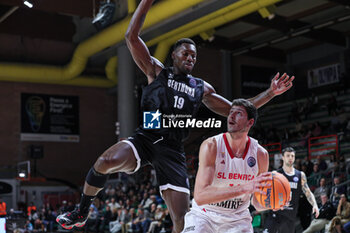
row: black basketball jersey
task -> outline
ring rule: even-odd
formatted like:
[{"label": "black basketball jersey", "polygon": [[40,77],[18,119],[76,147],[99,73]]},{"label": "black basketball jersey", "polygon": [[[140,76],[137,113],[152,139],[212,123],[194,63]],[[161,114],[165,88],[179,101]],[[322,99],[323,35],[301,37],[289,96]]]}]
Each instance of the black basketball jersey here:
[{"label": "black basketball jersey", "polygon": [[[162,70],[153,82],[143,88],[141,103],[141,112],[155,111],[159,110],[163,118],[164,114],[168,116],[172,115],[180,115],[190,117],[195,117],[201,103],[204,91],[204,81],[189,74],[174,74],[171,66],[167,68]],[[189,128],[178,128],[173,127],[169,128],[162,127],[159,129],[145,129],[141,124],[140,129],[146,134],[150,133],[154,135],[164,137],[164,139],[174,141],[181,142],[189,135]]]},{"label": "black basketball jersey", "polygon": [[277,171],[285,176],[288,180],[290,184],[291,190],[291,199],[290,204],[288,207],[284,207],[284,210],[277,211],[278,214],[285,216],[291,219],[295,219],[297,212],[298,209],[300,196],[302,192],[301,181],[301,173],[298,169],[294,169],[294,175],[290,175],[286,174],[282,168],[278,170]]}]

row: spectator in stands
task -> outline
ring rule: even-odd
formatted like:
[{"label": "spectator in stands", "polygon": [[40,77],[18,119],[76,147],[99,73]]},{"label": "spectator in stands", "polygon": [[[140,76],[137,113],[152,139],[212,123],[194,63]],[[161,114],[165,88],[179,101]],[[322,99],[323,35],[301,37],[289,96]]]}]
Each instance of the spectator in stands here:
[{"label": "spectator in stands", "polygon": [[44,224],[46,229],[50,232],[54,231],[53,230],[54,225],[56,217],[56,216],[53,211],[49,209],[50,210],[45,209],[43,221]]},{"label": "spectator in stands", "polygon": [[32,212],[32,211],[36,211],[37,209],[33,202],[30,202],[30,203],[27,208],[27,215],[30,216]]},{"label": "spectator in stands", "polygon": [[50,203],[46,203],[44,206],[44,207],[47,213],[49,210],[53,211],[54,210]]},{"label": "spectator in stands", "polygon": [[148,198],[143,206],[145,208],[150,208],[150,207],[153,203],[157,205],[158,204],[156,200],[156,196],[154,195],[150,195],[150,197]]},{"label": "spectator in stands", "polygon": [[6,217],[7,213],[6,210],[7,206],[6,208],[6,204],[3,200],[2,202],[2,198],[0,196],[0,218],[2,218]]},{"label": "spectator in stands", "polygon": [[45,227],[40,217],[40,214],[39,217],[34,220],[34,229],[38,231],[42,231],[40,232],[45,231],[44,228],[45,230]]},{"label": "spectator in stands", "polygon": [[97,209],[92,203],[89,210],[89,216],[86,222],[85,227],[85,232],[87,232],[91,231],[96,232],[96,224],[98,217],[99,214]]},{"label": "spectator in stands", "polygon": [[327,170],[328,166],[327,164],[320,155],[318,156],[317,157],[317,161],[319,170],[322,171],[323,171]]},{"label": "spectator in stands", "polygon": [[109,226],[109,222],[111,221],[113,216],[112,212],[110,208],[110,206],[105,206],[107,207],[103,210],[102,210],[100,215],[98,216],[95,229],[99,232],[103,233],[107,225],[108,226]]},{"label": "spectator in stands", "polygon": [[331,197],[332,197],[332,201],[333,205],[337,206],[340,198],[342,194],[346,194],[346,185],[340,185],[340,178],[338,177],[334,177],[333,180],[333,185]]},{"label": "spectator in stands", "polygon": [[136,209],[138,208],[139,202],[137,195],[133,195],[131,199],[131,206]]},{"label": "spectator in stands", "polygon": [[171,233],[172,231],[172,226],[173,226],[169,212],[169,210],[167,209],[165,209],[165,216],[163,220],[163,224],[162,226],[164,229],[166,233]]},{"label": "spectator in stands", "polygon": [[111,185],[113,184],[109,184],[105,191],[106,198],[109,199],[113,197],[115,197],[116,193],[116,189]]},{"label": "spectator in stands", "polygon": [[151,223],[147,232],[150,233],[156,233],[160,232],[162,223],[162,219],[163,220],[165,216],[165,211],[164,213],[163,209],[161,205],[158,205],[155,212],[154,219]]},{"label": "spectator in stands", "polygon": [[319,182],[319,186],[315,189],[314,194],[316,200],[319,205],[321,202],[321,196],[322,194],[326,194],[328,196],[330,193],[330,187],[326,185],[326,180],[325,178],[321,178]]},{"label": "spectator in stands", "polygon": [[326,224],[328,224],[335,214],[335,209],[329,200],[327,194],[323,193],[321,196],[321,203],[319,209],[319,214],[318,218],[313,219],[310,225],[303,233],[311,233],[320,231],[325,228]]},{"label": "spectator in stands", "polygon": [[146,233],[148,228],[150,224],[150,221],[146,215],[149,215],[148,211],[143,209],[142,206],[139,206],[138,210],[137,208],[136,218],[134,221],[132,226],[133,232],[139,232]]},{"label": "spectator in stands", "polygon": [[110,232],[113,233],[119,232],[121,229],[122,233],[126,233],[126,225],[130,220],[130,216],[128,212],[125,208],[122,208],[118,210],[118,216],[116,220],[109,223]]},{"label": "spectator in stands", "polygon": [[321,173],[319,169],[319,166],[316,162],[313,166],[313,171],[308,178],[308,185],[309,185],[311,190],[315,190],[316,186],[317,187],[319,180],[321,177]]},{"label": "spectator in stands", "polygon": [[132,225],[137,216],[136,215],[135,209],[134,208],[130,208],[128,212],[130,217],[129,222],[126,223],[126,230],[127,232],[132,231]]},{"label": "spectator in stands", "polygon": [[295,162],[295,167],[294,165],[295,169],[300,170],[302,169],[302,163],[301,159],[296,159]]},{"label": "spectator in stands", "polygon": [[314,163],[311,161],[309,156],[306,156],[304,160],[304,162],[307,168],[306,171],[306,175],[307,177],[310,176],[313,171],[313,169]]},{"label": "spectator in stands", "polygon": [[336,159],[335,160],[333,164],[332,172],[332,176],[333,178],[336,177],[345,178],[344,174],[345,174],[346,171],[344,165],[341,163]]},{"label": "spectator in stands", "polygon": [[32,232],[34,229],[33,224],[29,221],[31,220],[26,220],[26,222],[24,226],[25,231],[23,232]]},{"label": "spectator in stands", "polygon": [[345,194],[342,194],[340,199],[339,202],[336,213],[336,217],[333,218],[330,224],[329,231],[329,232],[334,233],[332,232],[338,233],[342,233],[342,229],[341,231],[342,226],[350,221],[350,204],[347,200],[347,198]]},{"label": "spectator in stands", "polygon": [[110,200],[110,203],[108,203],[108,207],[109,206],[111,211],[113,215],[116,215],[117,214],[117,210],[122,207],[119,205],[119,202],[118,204],[113,196]]},{"label": "spectator in stands", "polygon": [[140,201],[140,205],[141,204],[144,209],[145,207],[145,205],[148,199],[149,199],[149,195],[148,192],[145,191],[143,194],[142,200]]}]

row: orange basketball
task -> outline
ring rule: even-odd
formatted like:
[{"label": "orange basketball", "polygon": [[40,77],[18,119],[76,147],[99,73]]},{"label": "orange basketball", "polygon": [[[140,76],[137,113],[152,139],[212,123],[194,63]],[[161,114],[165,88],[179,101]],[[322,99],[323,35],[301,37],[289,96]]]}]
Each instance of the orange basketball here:
[{"label": "orange basketball", "polygon": [[268,209],[278,209],[282,206],[283,206],[289,201],[290,197],[291,190],[289,182],[286,177],[282,174],[277,172],[273,172],[272,175],[272,180],[266,181],[271,183],[271,186],[265,187],[263,187],[263,191],[267,194],[263,194],[256,192],[254,194],[256,199],[260,204],[262,206]]}]

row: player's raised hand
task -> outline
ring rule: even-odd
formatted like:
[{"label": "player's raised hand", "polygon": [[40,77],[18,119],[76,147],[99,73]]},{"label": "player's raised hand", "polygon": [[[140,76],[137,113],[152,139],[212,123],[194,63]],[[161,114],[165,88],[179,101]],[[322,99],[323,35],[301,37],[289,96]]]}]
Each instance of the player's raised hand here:
[{"label": "player's raised hand", "polygon": [[295,77],[294,76],[290,77],[285,73],[280,77],[279,71],[272,80],[270,86],[270,88],[274,94],[274,95],[278,95],[282,94],[288,90],[293,86],[293,83],[292,83]]}]

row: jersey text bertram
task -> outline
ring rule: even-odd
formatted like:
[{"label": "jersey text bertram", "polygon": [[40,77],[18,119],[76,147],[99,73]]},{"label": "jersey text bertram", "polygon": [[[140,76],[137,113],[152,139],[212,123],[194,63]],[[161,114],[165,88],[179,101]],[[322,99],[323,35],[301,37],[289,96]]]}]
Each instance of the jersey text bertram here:
[{"label": "jersey text bertram", "polygon": [[233,179],[246,180],[250,181],[250,180],[254,179],[254,175],[247,174],[233,173],[218,172],[217,177],[219,179]]},{"label": "jersey text bertram", "polygon": [[174,80],[168,79],[168,87],[169,87],[177,91],[185,93],[193,97],[195,96],[195,88],[190,87],[184,83],[181,83]]}]

